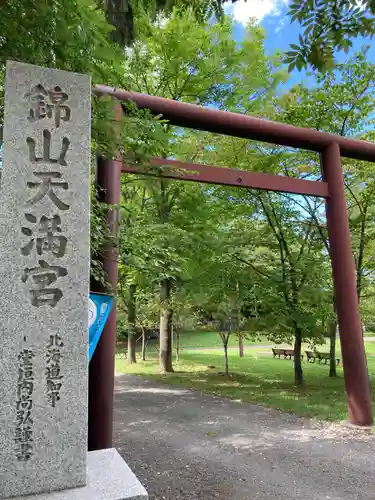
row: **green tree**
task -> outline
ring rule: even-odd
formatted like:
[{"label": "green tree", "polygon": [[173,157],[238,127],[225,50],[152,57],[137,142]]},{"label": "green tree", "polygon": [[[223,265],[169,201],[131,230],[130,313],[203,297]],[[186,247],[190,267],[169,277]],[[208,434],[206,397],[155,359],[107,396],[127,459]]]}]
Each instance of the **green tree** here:
[{"label": "green tree", "polygon": [[[346,136],[354,136],[368,140],[372,140],[374,97],[374,65],[366,61],[366,49],[357,54],[344,64],[337,65],[337,71],[318,76],[316,88],[308,90],[299,86],[279,99],[277,110],[278,119],[301,126],[306,126],[319,130]],[[350,223],[352,244],[357,274],[357,292],[363,316],[369,318],[371,307],[373,272],[373,247],[374,223],[372,207],[374,199],[373,164],[345,159],[343,165],[349,219]],[[320,169],[319,160],[316,155],[308,152],[299,152],[289,156],[288,165],[290,172],[315,180],[320,178]],[[314,219],[315,226],[328,253],[330,252],[324,210],[314,214],[311,203],[306,197],[299,201],[294,199],[301,209]],[[335,354],[336,332],[337,323],[334,298],[332,294],[332,304],[334,313],[328,323],[327,330],[330,334],[330,349],[331,355],[330,376],[336,375]],[[360,299],[365,295],[365,303]]]},{"label": "green tree", "polygon": [[120,50],[109,39],[109,34],[113,28],[106,21],[104,11],[99,8],[94,0],[63,0],[47,2],[35,2],[28,0],[9,0],[1,7],[0,24],[0,74],[4,77],[5,64],[7,60],[15,60],[38,65],[51,67],[88,74],[92,76],[94,83],[101,83],[118,84],[121,73],[121,66],[123,58]]},{"label": "green tree", "polygon": [[[211,252],[207,252],[207,248],[202,249],[200,253],[199,266],[196,266],[197,275],[188,288],[188,292],[191,296],[192,307],[197,311],[200,323],[205,326],[209,325],[219,333],[224,352],[224,372],[227,376],[229,372],[228,346],[229,340],[232,335],[240,336],[243,332],[247,322],[245,317],[242,313],[241,306],[244,300],[241,291],[246,290],[249,286],[247,279],[249,275],[241,264],[234,261],[230,262],[216,249],[214,259],[211,253],[215,247],[211,247]],[[203,264],[202,254],[209,258]]]},{"label": "green tree", "polygon": [[286,60],[289,64],[290,71],[295,67],[300,70],[308,64],[320,71],[333,67],[335,62],[335,51],[341,51],[348,52],[353,45],[353,39],[360,36],[372,38],[375,32],[375,2],[371,0],[366,0],[359,2],[348,0],[293,0],[289,7],[289,13],[292,22],[297,21],[302,25],[303,30],[299,37],[299,43],[291,45]]},{"label": "green tree", "polygon": [[143,17],[147,18],[148,23],[155,21],[158,15],[168,17],[176,6],[182,10],[187,10],[192,9],[198,21],[203,22],[207,21],[214,14],[217,19],[221,19],[223,15],[223,4],[227,1],[234,3],[237,0],[103,0],[103,5],[105,9],[109,23],[115,27],[111,35],[111,39],[123,47],[131,45],[137,37],[137,21]]},{"label": "green tree", "polygon": [[[192,12],[183,12],[175,10],[166,23],[148,26],[139,32],[139,38],[128,52],[125,70],[126,88],[173,99],[204,104],[219,103],[224,110],[239,106],[246,110],[259,108],[260,102],[267,97],[280,77],[275,66],[264,56],[262,31],[254,26],[249,26],[247,36],[240,48],[233,39],[231,22],[225,19],[219,25],[203,24],[198,21]],[[184,236],[197,230],[187,221],[197,214],[199,205],[196,196],[200,188],[169,182],[159,177],[150,182],[145,180],[149,197],[142,221],[143,236],[138,231],[134,251],[143,254],[145,261],[151,257],[153,263],[150,267],[149,272],[153,269],[160,285],[160,362],[162,371],[172,371],[172,352],[173,296],[176,280],[180,280],[187,260],[186,253],[190,248],[190,238]],[[146,156],[158,156],[164,158],[183,155],[192,150],[191,143],[194,139],[194,134],[185,133],[162,122],[148,121],[146,126],[134,127],[129,120],[132,131],[127,130],[123,137],[126,142],[124,151],[128,156],[128,161],[144,162]],[[192,210],[192,214],[187,214],[188,205]],[[180,249],[186,240],[186,250]]]},{"label": "green tree", "polygon": [[[328,292],[326,286],[329,266],[320,241],[313,230],[313,222],[295,206],[294,199],[288,199],[276,194],[249,191],[241,197],[243,202],[256,207],[252,224],[248,228],[248,242],[241,247],[237,244],[233,253],[234,257],[249,266],[249,270],[255,276],[251,292],[255,299],[256,308],[252,313],[257,331],[264,331],[266,336],[276,342],[289,341],[294,337],[294,359],[295,381],[298,386],[304,382],[301,361],[301,342],[322,343],[322,334],[329,312],[326,305]],[[318,211],[321,204],[316,200],[314,210]]]},{"label": "green tree", "polygon": [[[123,52],[108,38],[112,28],[106,20],[104,11],[99,8],[95,0],[65,0],[46,2],[34,2],[27,0],[8,0],[0,8],[0,150],[2,133],[5,73],[6,60],[13,60],[91,75],[93,83],[105,83],[116,86],[122,86],[123,63],[124,57]],[[92,187],[91,248],[92,253],[91,266],[92,280],[103,282],[105,278],[100,263],[100,257],[109,240],[106,225],[107,209],[97,202],[93,184]],[[111,154],[116,147],[111,137],[109,124],[111,119],[108,99],[101,102],[93,97],[92,116],[92,165],[95,165],[95,153],[99,151]]]}]

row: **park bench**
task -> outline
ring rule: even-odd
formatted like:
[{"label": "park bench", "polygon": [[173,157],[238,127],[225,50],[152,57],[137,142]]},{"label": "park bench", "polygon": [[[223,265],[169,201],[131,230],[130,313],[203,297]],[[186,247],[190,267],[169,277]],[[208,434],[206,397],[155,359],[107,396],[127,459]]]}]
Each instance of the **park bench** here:
[{"label": "park bench", "polygon": [[[285,359],[292,359],[292,356],[294,359],[294,349],[285,349]],[[301,359],[303,360],[303,355],[301,355]]]},{"label": "park bench", "polygon": [[[330,353],[324,353],[316,352],[316,357],[320,364],[324,359],[324,361],[326,365],[328,360],[329,362],[330,358]],[[337,357],[336,360],[337,365],[339,365],[340,361],[339,357],[338,359]]]},{"label": "park bench", "polygon": [[[326,365],[330,358],[330,353],[323,353],[311,351],[305,351],[307,359],[308,362],[313,363],[314,363],[317,358],[320,364],[324,359],[324,361]],[[341,359],[337,358],[336,359],[337,366],[339,364],[340,360]]]},{"label": "park bench", "polygon": [[[151,341],[150,345],[159,352],[157,344],[151,342],[159,339],[159,331],[156,329],[145,328],[144,330],[146,341],[146,348],[150,341]],[[123,343],[123,349],[120,349],[118,353],[119,358],[127,359],[127,341]],[[135,330],[136,340],[137,345],[142,339],[142,330],[139,326]],[[124,336],[127,337],[129,331],[125,330],[124,332]]]},{"label": "park bench", "polygon": [[311,363],[315,363],[316,357],[317,357],[315,352],[313,351],[305,351],[306,355],[307,361]]},{"label": "park bench", "polygon": [[[288,349],[272,348],[273,354],[274,357],[278,356],[280,360],[280,356],[283,355],[284,357],[284,359],[292,359],[293,356],[294,358],[294,349]],[[301,359],[303,359],[303,355],[301,355]]]}]

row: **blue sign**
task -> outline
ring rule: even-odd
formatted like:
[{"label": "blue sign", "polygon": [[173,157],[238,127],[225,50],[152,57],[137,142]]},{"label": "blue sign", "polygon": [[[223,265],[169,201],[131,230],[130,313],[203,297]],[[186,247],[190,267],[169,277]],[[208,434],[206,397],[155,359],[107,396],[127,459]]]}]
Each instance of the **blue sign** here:
[{"label": "blue sign", "polygon": [[111,296],[103,294],[99,294],[89,293],[89,349],[88,356],[90,362],[96,348],[112,307],[113,299]]}]

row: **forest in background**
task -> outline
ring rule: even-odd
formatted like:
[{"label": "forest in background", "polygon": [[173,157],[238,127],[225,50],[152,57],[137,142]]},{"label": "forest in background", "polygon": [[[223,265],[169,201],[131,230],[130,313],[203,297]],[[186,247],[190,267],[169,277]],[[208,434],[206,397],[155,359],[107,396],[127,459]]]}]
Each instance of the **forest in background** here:
[{"label": "forest in background", "polygon": [[[228,333],[253,337],[261,335],[273,342],[289,342],[295,344],[296,360],[303,341],[318,346],[328,334],[332,340],[331,353],[336,339],[336,319],[323,200],[308,197],[171,181],[162,178],[154,168],[154,178],[132,175],[123,176],[120,212],[121,228],[117,239],[109,241],[105,225],[106,208],[97,203],[93,185],[92,234],[92,279],[104,280],[98,257],[108,243],[118,245],[120,277],[118,291],[119,332],[129,331],[129,362],[137,361],[134,341],[137,330],[158,328],[160,336],[160,365],[163,372],[172,372],[172,329],[180,330],[188,326],[213,325],[221,334],[225,345]],[[345,64],[333,66],[316,75],[314,87],[289,86],[284,54],[265,54],[263,29],[251,21],[241,42],[234,40],[232,19],[224,14],[221,2],[135,2],[124,12],[124,23],[110,26],[112,3],[99,4],[91,0],[60,0],[47,5],[27,0],[12,1],[2,8],[0,19],[0,121],[2,117],[5,61],[10,59],[90,74],[94,83],[100,83],[186,102],[209,106],[337,134],[373,140],[374,66],[366,61],[366,48],[349,58]],[[115,135],[110,124],[113,116],[110,99],[93,98],[92,139],[93,167],[97,155],[111,157],[118,149],[126,161],[134,165],[145,165],[154,156],[313,180],[319,180],[321,175],[318,154],[173,127],[163,119],[130,108]],[[369,163],[345,159],[343,166],[362,320],[368,329],[372,328],[374,308],[374,226],[375,167]],[[297,361],[294,365],[296,384],[303,383],[302,365]],[[125,30],[121,38],[119,25]],[[332,362],[331,376],[336,372]]]}]

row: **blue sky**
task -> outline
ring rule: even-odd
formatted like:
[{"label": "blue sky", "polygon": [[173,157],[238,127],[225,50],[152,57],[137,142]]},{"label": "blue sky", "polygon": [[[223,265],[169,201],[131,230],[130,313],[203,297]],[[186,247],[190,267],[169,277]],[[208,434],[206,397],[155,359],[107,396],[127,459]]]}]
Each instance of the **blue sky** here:
[{"label": "blue sky", "polygon": [[[255,18],[266,31],[266,36],[265,47],[268,55],[276,50],[286,51],[291,43],[297,43],[299,34],[301,30],[298,23],[290,24],[290,20],[287,15],[288,5],[288,0],[246,0],[238,0],[235,4],[225,8],[227,12],[233,15],[235,22],[235,36],[236,40],[241,40],[244,32],[244,27],[250,18]],[[308,84],[313,84],[313,78],[307,78],[304,72],[293,71],[289,83],[291,85],[301,82]],[[362,38],[354,41],[353,52],[358,50],[369,41]],[[375,47],[372,47],[367,54],[370,61],[375,63]],[[348,56],[339,53],[337,59],[343,61]]]}]

